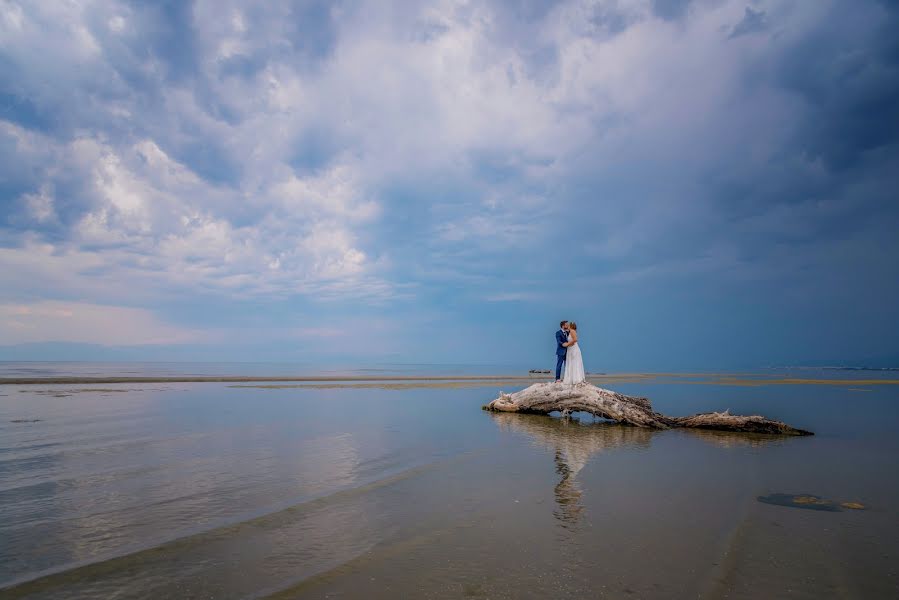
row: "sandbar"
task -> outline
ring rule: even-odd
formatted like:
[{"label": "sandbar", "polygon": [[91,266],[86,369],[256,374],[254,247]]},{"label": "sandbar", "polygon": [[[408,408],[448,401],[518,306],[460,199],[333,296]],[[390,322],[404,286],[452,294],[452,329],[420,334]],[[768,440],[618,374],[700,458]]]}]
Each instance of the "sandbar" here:
[{"label": "sandbar", "polygon": [[[246,384],[231,387],[280,388],[300,387],[321,388],[362,387],[396,389],[406,389],[416,387],[474,387],[486,385],[515,385],[549,380],[545,375],[461,375],[439,376],[362,376],[358,375],[298,376],[173,376],[61,376],[39,377],[0,377],[0,385],[46,385],[50,384],[73,385],[119,384],[198,383],[221,383]],[[789,385],[818,385],[845,386],[857,389],[862,386],[899,385],[899,379],[822,379],[774,377],[755,374],[695,373],[620,373],[616,374],[588,374],[587,379],[592,382],[608,384],[633,383],[651,383],[750,386]]]}]

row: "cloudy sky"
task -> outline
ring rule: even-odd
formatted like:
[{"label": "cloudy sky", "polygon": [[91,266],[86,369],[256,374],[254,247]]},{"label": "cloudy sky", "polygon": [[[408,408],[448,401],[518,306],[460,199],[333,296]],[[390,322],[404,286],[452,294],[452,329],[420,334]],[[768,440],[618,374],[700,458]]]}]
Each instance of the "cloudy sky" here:
[{"label": "cloudy sky", "polygon": [[552,362],[554,329],[561,317],[579,320],[588,369],[724,368],[807,363],[899,360],[899,3],[892,0],[647,0],[356,2],[195,0],[165,2],[0,0],[0,358],[21,359],[291,360],[315,363],[434,362],[544,365]]}]

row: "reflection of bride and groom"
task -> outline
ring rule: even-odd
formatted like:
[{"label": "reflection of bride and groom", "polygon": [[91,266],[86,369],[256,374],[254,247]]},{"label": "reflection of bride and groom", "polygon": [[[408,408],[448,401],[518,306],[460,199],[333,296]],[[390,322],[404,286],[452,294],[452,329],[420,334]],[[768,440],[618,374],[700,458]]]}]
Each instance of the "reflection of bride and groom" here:
[{"label": "reflection of bride and groom", "polygon": [[554,513],[564,527],[576,525],[583,508],[581,501],[582,491],[576,477],[594,453],[621,446],[648,447],[653,431],[634,427],[621,426],[609,423],[597,423],[581,424],[577,420],[548,418],[544,416],[500,413],[490,413],[501,429],[527,434],[535,445],[553,453],[557,473],[562,477],[554,490],[557,507]]},{"label": "reflection of bride and groom", "polygon": [[[576,477],[595,453],[620,447],[644,449],[650,448],[652,436],[666,433],[650,429],[604,422],[582,423],[575,419],[566,418],[560,419],[537,415],[502,413],[490,413],[502,430],[526,434],[535,445],[553,454],[556,471],[561,478],[553,490],[557,506],[553,513],[562,526],[568,528],[576,526],[583,511],[582,497],[583,491]],[[706,430],[683,430],[676,433],[719,446],[728,447],[740,445],[754,446],[779,441],[768,436]]]}]

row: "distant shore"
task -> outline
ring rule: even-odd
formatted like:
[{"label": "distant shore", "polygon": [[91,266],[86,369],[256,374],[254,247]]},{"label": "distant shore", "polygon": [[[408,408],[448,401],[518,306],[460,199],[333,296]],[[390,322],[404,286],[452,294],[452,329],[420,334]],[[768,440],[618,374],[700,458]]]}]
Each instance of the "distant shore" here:
[{"label": "distant shore", "polygon": [[[282,385],[252,386],[246,387],[304,387],[300,385],[283,385],[290,384],[328,385],[328,387],[378,385],[407,383],[454,384],[514,384],[548,380],[545,374],[532,373],[524,375],[501,375],[391,376],[337,375],[319,376],[65,376],[29,377],[0,377],[0,385],[54,385],[193,383],[275,384]],[[666,383],[729,385],[734,386],[790,385],[899,385],[899,379],[822,379],[800,378],[771,378],[751,374],[699,373],[609,373],[597,374],[587,373],[587,379],[596,383],[612,384],[619,383],[646,383],[661,380]]]},{"label": "distant shore", "polygon": [[248,383],[271,382],[323,383],[328,382],[379,382],[402,381],[514,381],[530,381],[536,377],[525,375],[447,376],[185,376],[173,375],[171,376],[65,376],[31,377],[0,377],[0,385],[62,384],[139,383]]}]

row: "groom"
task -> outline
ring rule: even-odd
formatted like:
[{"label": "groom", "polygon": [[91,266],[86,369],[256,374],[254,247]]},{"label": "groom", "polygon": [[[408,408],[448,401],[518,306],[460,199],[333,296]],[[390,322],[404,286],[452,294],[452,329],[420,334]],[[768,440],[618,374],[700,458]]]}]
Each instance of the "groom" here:
[{"label": "groom", "polygon": [[560,382],[561,380],[562,369],[566,359],[567,353],[567,345],[569,326],[568,321],[564,320],[560,322],[560,330],[556,332],[555,336],[557,344],[556,357],[557,355],[557,363],[555,373],[556,382]]}]

